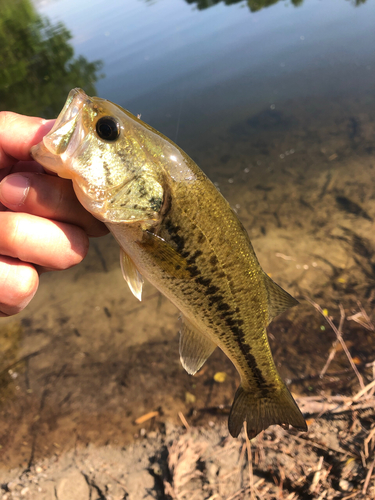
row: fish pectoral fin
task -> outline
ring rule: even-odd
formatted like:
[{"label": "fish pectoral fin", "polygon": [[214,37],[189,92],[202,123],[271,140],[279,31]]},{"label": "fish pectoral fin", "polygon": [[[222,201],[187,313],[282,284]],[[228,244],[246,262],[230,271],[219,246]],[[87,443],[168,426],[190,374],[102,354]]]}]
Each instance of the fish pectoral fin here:
[{"label": "fish pectoral fin", "polygon": [[131,258],[125,253],[123,249],[120,249],[120,264],[123,276],[129,287],[134,296],[140,301],[142,300],[142,296],[143,278],[137,269]]},{"label": "fish pectoral fin", "polygon": [[268,296],[269,323],[279,314],[292,307],[300,303],[287,292],[278,285],[264,272],[265,280],[265,285],[267,290]]},{"label": "fish pectoral fin", "polygon": [[180,358],[182,365],[189,374],[193,375],[200,369],[216,347],[216,344],[194,327],[183,317],[183,324],[180,333],[180,342],[179,344]]},{"label": "fish pectoral fin", "polygon": [[170,245],[162,238],[147,230],[144,231],[142,240],[137,242],[137,244],[147,251],[149,256],[159,268],[160,268],[168,275],[176,278],[185,279],[191,279],[191,275],[188,270],[188,261],[183,257]]},{"label": "fish pectoral fin", "polygon": [[230,412],[228,424],[230,434],[234,437],[237,437],[242,429],[244,421],[246,421],[247,434],[250,439],[253,438],[263,430],[267,429],[271,425],[277,424],[287,428],[291,425],[295,428],[301,431],[307,431],[307,426],[304,418],[294,399],[284,384],[279,391],[270,394],[266,397],[260,397],[251,392],[246,391],[241,384],[236,392],[233,404]]}]

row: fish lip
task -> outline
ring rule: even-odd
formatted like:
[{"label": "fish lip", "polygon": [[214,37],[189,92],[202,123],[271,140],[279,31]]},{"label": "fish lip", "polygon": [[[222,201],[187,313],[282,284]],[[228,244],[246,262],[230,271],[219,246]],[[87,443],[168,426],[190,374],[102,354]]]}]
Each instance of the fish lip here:
[{"label": "fish lip", "polygon": [[55,131],[74,118],[81,112],[84,106],[91,103],[91,99],[87,96],[83,90],[79,88],[75,88],[70,91],[67,98],[63,108],[60,113],[56,120],[54,125],[48,135],[52,135]]},{"label": "fish lip", "polygon": [[72,156],[79,145],[84,127],[82,117],[82,113],[86,106],[92,105],[92,101],[81,88],[76,88],[70,91],[64,106],[51,130],[43,139],[43,143],[46,149],[51,153],[55,155],[66,156]]}]

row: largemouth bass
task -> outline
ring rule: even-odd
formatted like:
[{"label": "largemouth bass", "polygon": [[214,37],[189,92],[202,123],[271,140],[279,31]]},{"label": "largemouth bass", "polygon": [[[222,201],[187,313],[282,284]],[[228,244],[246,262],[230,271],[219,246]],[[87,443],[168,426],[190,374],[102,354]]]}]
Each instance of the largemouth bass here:
[{"label": "largemouth bass", "polygon": [[266,327],[277,314],[297,304],[296,300],[271,280],[261,268],[244,227],[221,194],[194,162],[174,143],[124,109],[104,99],[88,96],[79,88],[70,92],[65,105],[52,129],[32,151],[33,157],[43,166],[72,181],[77,197],[86,210],[105,223],[119,244],[123,275],[134,295],[141,301],[143,276],[175,304],[182,314],[183,323],[180,334],[180,356],[182,364],[189,374],[195,374],[218,345],[236,367],[241,379],[229,417],[229,432],[237,438],[245,420],[250,439],[274,423],[306,431],[306,423],[292,396],[277,372],[268,343]]}]

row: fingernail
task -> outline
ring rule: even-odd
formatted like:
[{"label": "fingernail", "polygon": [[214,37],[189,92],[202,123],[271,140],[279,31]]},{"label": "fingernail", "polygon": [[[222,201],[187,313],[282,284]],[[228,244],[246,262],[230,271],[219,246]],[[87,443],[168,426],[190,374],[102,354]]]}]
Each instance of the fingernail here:
[{"label": "fingernail", "polygon": [[27,196],[30,186],[30,179],[21,175],[17,174],[13,174],[6,177],[0,184],[0,201],[9,208],[11,206],[19,206],[23,204]]},{"label": "fingernail", "polygon": [[56,121],[56,119],[52,119],[46,120],[46,119],[42,121],[42,124],[45,128],[46,134],[51,129]]}]

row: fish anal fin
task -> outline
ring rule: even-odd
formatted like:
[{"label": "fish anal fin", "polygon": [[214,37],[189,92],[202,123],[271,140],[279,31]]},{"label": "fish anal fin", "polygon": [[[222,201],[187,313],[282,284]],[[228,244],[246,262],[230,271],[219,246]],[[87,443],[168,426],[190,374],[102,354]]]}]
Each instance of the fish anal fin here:
[{"label": "fish anal fin", "polygon": [[149,257],[166,273],[170,276],[182,279],[191,279],[191,275],[188,270],[188,261],[183,257],[167,242],[162,238],[149,231],[144,231],[142,240],[136,243],[141,247],[148,252]]},{"label": "fish anal fin", "polygon": [[303,416],[292,396],[284,384],[277,392],[271,394],[267,397],[257,397],[253,393],[246,391],[241,384],[236,392],[233,404],[230,412],[228,424],[230,433],[233,437],[237,437],[243,427],[244,420],[246,423],[247,433],[249,438],[253,438],[271,425],[278,424],[285,428],[292,426],[301,431],[307,431],[307,426]]},{"label": "fish anal fin", "polygon": [[131,258],[125,253],[123,249],[120,249],[120,263],[123,276],[129,287],[134,296],[140,301],[142,300],[142,296],[143,278],[137,269]]},{"label": "fish anal fin", "polygon": [[269,321],[276,317],[277,315],[300,303],[287,292],[277,284],[265,273],[265,285],[267,290],[268,296],[268,301]]},{"label": "fish anal fin", "polygon": [[194,327],[183,317],[183,324],[180,333],[180,344],[179,342],[180,357],[182,365],[189,374],[193,375],[200,369],[216,347],[216,344]]}]

